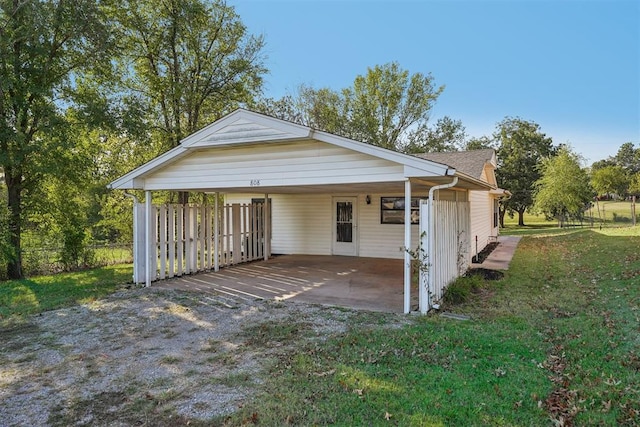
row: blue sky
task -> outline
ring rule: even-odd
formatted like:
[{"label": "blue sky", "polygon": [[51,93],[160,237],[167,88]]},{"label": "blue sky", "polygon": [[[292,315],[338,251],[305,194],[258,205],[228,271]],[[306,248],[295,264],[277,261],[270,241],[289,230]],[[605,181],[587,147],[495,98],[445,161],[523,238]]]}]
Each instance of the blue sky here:
[{"label": "blue sky", "polygon": [[447,86],[432,111],[432,121],[445,115],[461,120],[471,136],[492,134],[496,124],[506,116],[516,116],[537,122],[556,144],[568,143],[590,163],[614,154],[622,143],[630,141],[637,145],[640,141],[640,0],[530,0],[522,1],[454,0],[450,1],[332,0],[227,0],[236,10],[251,33],[265,35],[267,63],[270,73],[266,78],[265,95],[276,98],[292,92],[302,83],[337,90],[351,85],[357,75],[366,73],[368,67],[395,61],[412,73],[432,74],[437,84]]}]

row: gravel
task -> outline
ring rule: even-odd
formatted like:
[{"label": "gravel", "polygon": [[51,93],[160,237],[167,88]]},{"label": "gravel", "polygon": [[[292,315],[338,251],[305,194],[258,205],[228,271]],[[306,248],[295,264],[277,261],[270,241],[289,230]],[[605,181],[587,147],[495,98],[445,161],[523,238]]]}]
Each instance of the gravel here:
[{"label": "gravel", "polygon": [[[273,359],[300,345],[301,339],[254,337],[251,331],[259,331],[260,325],[289,324],[296,322],[306,328],[303,340],[321,340],[333,334],[345,332],[358,312],[341,308],[258,300],[250,302],[215,296],[148,288],[120,292],[92,303],[47,312],[22,319],[14,319],[0,324],[0,426],[49,425],[127,425],[148,423],[149,409],[176,417],[186,424],[191,420],[205,421],[214,417],[231,413],[253,396]],[[399,324],[407,320],[399,315],[396,320]]]}]

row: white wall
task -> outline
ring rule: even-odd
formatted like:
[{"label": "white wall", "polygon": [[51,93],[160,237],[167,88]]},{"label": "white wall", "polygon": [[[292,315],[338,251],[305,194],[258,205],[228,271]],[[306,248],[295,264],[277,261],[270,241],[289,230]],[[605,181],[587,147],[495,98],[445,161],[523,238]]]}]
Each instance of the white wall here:
[{"label": "white wall", "polygon": [[493,227],[493,216],[494,198],[489,192],[483,191],[470,191],[470,198],[471,236],[471,253],[473,257],[476,253],[476,235],[478,244],[477,249],[479,253],[489,242],[490,236],[497,236],[499,231],[497,227]]},{"label": "white wall", "polygon": [[274,143],[223,148],[219,147],[199,150],[176,161],[145,177],[145,189],[211,189],[238,188],[254,186],[269,187],[284,187],[323,184],[334,184],[376,182],[400,181],[404,180],[404,167],[400,164],[322,142],[309,140],[290,143]]},{"label": "white wall", "polygon": [[[404,197],[403,193],[370,194],[371,203],[367,206],[364,194],[346,194],[275,194],[269,195],[272,205],[272,253],[279,254],[331,255],[332,247],[332,196],[356,196],[358,200],[358,218],[359,256],[399,259],[404,258],[404,224],[381,224],[381,197]],[[225,196],[225,203],[250,203],[252,198],[263,198],[265,194],[230,194]],[[419,225],[412,225],[412,247],[416,248],[419,238]],[[453,191],[441,191],[440,199],[455,200],[456,196]],[[466,201],[466,192],[457,192],[459,201]],[[412,195],[427,198],[426,193]]]}]

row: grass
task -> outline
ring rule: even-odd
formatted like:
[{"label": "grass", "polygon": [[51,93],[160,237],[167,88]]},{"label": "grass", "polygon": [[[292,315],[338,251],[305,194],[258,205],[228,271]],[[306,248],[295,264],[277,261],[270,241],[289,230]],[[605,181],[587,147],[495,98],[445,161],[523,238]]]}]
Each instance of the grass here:
[{"label": "grass", "polygon": [[[550,235],[565,234],[574,228],[594,228],[627,227],[632,224],[631,203],[627,201],[601,201],[593,206],[591,210],[586,212],[586,217],[582,224],[575,224],[579,227],[572,226],[561,229],[555,220],[550,221],[545,219],[544,215],[534,214],[525,212],[524,217],[525,226],[517,226],[518,218],[517,214],[512,217],[505,216],[505,229],[501,229],[501,234],[516,235],[540,235],[542,229],[547,231],[543,234]],[[637,223],[640,224],[640,203],[636,203],[636,209]]]},{"label": "grass", "polygon": [[[236,413],[204,422],[182,418],[164,408],[172,396],[150,396],[123,409],[116,420],[140,423],[143,419],[155,425],[330,425],[395,425],[418,426],[473,425],[506,426],[554,425],[640,425],[640,232],[640,227],[617,227],[554,229],[553,224],[538,228],[510,229],[523,235],[510,268],[501,281],[487,281],[471,277],[460,283],[464,297],[444,304],[444,308],[471,317],[467,322],[432,315],[412,318],[405,327],[389,328],[384,325],[385,315],[365,312],[354,316],[348,331],[322,340],[310,339],[308,320],[289,318],[246,326],[241,333],[250,351],[268,350],[282,343],[295,343],[295,350],[269,354],[270,366],[254,380],[242,375],[211,379],[236,387],[256,387],[256,397],[244,403]],[[0,284],[0,312],[3,316],[24,315],[97,298],[116,289],[131,276],[130,266],[117,266],[89,271]],[[96,397],[73,405],[61,420],[79,420],[91,410],[102,423],[116,422],[112,412],[95,413]],[[97,397],[117,407],[128,396],[103,394]],[[38,332],[27,322],[22,329],[9,329],[26,334]],[[211,340],[209,347],[216,359],[218,342]],[[165,359],[166,364],[178,363],[179,359]]]},{"label": "grass", "polygon": [[219,424],[235,425],[254,423],[262,425],[404,425],[411,426],[480,425],[634,425],[640,424],[640,342],[638,331],[640,316],[640,227],[632,228],[580,229],[553,235],[545,229],[530,233],[522,240],[510,269],[501,281],[481,283],[481,292],[471,294],[466,303],[447,307],[472,317],[470,321],[449,320],[433,315],[417,319],[409,326],[391,330],[377,326],[358,326],[347,333],[322,343],[301,345],[298,351],[282,357],[272,367],[258,397],[229,418],[214,420]]},{"label": "grass", "polygon": [[109,294],[122,287],[122,285],[131,281],[132,265],[115,265],[106,267],[78,272],[39,276],[27,279],[0,282],[0,319],[12,316],[20,316],[33,314],[58,308],[91,301]]}]

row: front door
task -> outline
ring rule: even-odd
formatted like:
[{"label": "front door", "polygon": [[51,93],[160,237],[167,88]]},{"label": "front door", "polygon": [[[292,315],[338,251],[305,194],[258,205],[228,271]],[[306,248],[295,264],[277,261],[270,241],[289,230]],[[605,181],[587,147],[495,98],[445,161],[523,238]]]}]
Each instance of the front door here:
[{"label": "front door", "polygon": [[357,197],[333,197],[333,236],[332,253],[336,255],[357,256],[357,214],[356,210],[357,204]]}]

